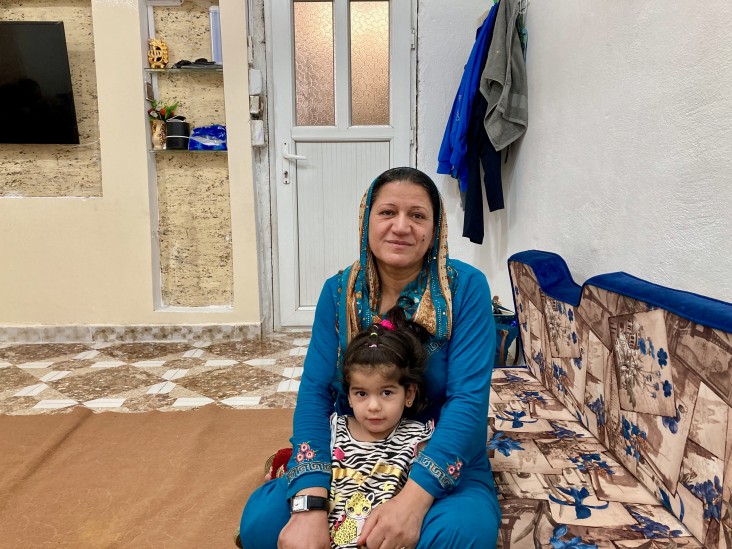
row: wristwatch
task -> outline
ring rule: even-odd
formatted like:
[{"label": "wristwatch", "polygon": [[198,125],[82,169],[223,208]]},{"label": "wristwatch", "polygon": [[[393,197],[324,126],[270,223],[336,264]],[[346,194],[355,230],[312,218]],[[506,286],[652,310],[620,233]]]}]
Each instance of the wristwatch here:
[{"label": "wristwatch", "polygon": [[294,513],[317,510],[328,510],[328,499],[325,497],[309,495],[296,495],[290,499],[290,509],[291,513]]}]

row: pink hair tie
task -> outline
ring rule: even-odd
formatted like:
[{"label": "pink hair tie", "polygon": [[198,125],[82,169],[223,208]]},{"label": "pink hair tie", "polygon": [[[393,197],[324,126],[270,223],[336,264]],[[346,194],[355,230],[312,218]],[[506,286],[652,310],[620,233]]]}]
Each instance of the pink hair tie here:
[{"label": "pink hair tie", "polygon": [[385,319],[380,322],[380,325],[386,329],[391,331],[395,330],[395,326],[390,321]]}]

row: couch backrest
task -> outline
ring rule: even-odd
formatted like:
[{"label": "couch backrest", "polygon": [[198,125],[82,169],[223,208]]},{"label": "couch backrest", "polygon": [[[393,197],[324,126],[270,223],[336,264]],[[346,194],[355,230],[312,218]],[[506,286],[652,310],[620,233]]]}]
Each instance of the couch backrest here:
[{"label": "couch backrest", "polygon": [[517,253],[508,260],[526,363],[534,374],[659,500],[707,547],[713,549],[732,549],[732,304],[652,284],[621,272],[593,277],[582,286],[575,284],[563,259],[553,253],[532,251]]}]

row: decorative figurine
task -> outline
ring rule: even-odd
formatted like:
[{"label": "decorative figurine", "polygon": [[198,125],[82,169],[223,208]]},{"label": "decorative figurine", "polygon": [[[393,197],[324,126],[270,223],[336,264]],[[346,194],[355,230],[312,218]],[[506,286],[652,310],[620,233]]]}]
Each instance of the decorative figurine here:
[{"label": "decorative figurine", "polygon": [[161,69],[166,67],[168,63],[168,45],[161,39],[149,39],[148,60],[151,69]]}]

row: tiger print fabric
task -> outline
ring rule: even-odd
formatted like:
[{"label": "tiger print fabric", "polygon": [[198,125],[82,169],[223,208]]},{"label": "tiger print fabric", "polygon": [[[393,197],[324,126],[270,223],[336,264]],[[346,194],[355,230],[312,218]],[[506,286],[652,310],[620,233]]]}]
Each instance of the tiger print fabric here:
[{"label": "tiger print fabric", "polygon": [[357,441],[351,436],[348,426],[348,417],[334,414],[331,418],[332,473],[329,520],[331,535],[331,545],[333,549],[357,549],[355,542],[365,521],[376,506],[388,500],[399,492],[407,481],[411,465],[418,452],[418,445],[429,440],[434,429],[433,421],[426,423],[403,419],[393,432],[384,440],[372,442]]}]

